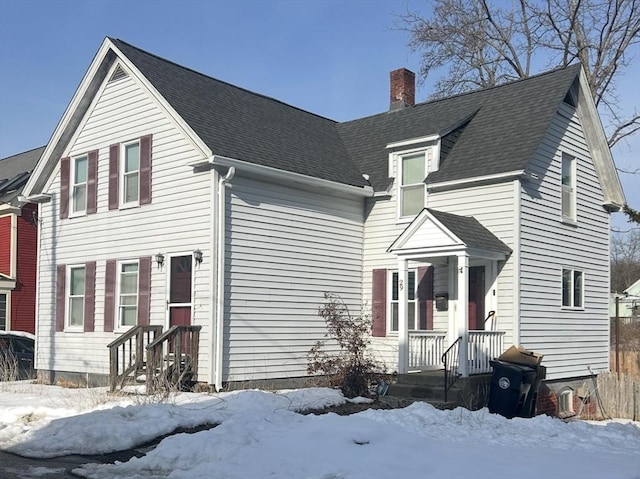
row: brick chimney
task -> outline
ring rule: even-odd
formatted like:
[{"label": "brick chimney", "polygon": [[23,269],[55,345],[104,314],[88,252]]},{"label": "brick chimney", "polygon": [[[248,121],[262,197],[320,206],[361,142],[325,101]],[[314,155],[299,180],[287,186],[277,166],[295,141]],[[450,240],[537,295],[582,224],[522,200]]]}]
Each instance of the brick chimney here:
[{"label": "brick chimney", "polygon": [[405,68],[401,68],[390,72],[390,111],[392,111],[415,105],[415,74],[411,71]]}]

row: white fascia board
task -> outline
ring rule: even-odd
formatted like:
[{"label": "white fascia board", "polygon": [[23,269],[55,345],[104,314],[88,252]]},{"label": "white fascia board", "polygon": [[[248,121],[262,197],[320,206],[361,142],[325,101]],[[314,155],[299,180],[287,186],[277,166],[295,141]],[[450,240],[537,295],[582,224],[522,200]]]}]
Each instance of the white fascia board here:
[{"label": "white fascia board", "polygon": [[440,139],[440,135],[436,134],[404,140],[387,144],[385,148],[390,149],[402,148],[412,146],[423,143],[438,141]]},{"label": "white fascia board", "polygon": [[21,210],[21,208],[7,203],[2,203],[4,204],[0,204],[0,216],[3,216],[9,214],[20,214]]},{"label": "white fascia board", "polygon": [[626,202],[624,193],[607,140],[595,103],[592,97],[583,67],[581,67],[579,77],[580,92],[578,96],[577,109],[594,165],[600,181],[604,196],[603,206],[613,209],[612,205],[621,208]]},{"label": "white fascia board", "polygon": [[525,174],[524,170],[518,170],[491,175],[479,176],[436,183],[427,183],[427,189],[429,192],[434,191],[439,191],[464,187],[473,186],[479,184],[507,181],[522,178]]},{"label": "white fascia board", "polygon": [[425,260],[430,258],[454,256],[460,253],[466,252],[466,246],[463,244],[437,248],[429,248],[428,250],[420,249],[403,250],[395,251],[389,251],[399,257],[409,260]]},{"label": "white fascia board", "polygon": [[[335,182],[310,176],[278,169],[218,155],[213,155],[208,162],[213,165],[218,165],[226,167],[235,167],[238,171],[242,171],[254,174],[263,177],[314,187],[322,189],[327,189],[341,193],[363,197],[373,197],[373,189],[369,186],[359,187]],[[188,165],[193,165],[198,166],[199,162],[193,162]]]}]

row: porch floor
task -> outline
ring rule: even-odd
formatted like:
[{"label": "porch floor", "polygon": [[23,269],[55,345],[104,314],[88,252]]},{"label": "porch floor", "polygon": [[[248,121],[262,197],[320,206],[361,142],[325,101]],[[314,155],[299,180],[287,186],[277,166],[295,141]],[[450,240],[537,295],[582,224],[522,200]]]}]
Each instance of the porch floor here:
[{"label": "porch floor", "polygon": [[440,407],[453,408],[459,406],[474,410],[486,406],[488,399],[492,374],[481,374],[458,378],[455,384],[449,389],[447,402],[444,401],[444,370],[439,370],[419,372],[397,375],[396,382],[389,385],[388,396],[416,399],[431,403]]}]

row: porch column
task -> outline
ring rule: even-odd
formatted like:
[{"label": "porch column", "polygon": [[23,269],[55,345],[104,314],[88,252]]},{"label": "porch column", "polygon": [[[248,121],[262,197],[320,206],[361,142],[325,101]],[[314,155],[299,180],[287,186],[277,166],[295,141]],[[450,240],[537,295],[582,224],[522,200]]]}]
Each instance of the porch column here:
[{"label": "porch column", "polygon": [[457,269],[458,273],[457,290],[457,315],[458,337],[462,338],[459,347],[459,360],[460,362],[458,370],[462,377],[468,377],[468,309],[469,303],[468,299],[469,289],[469,256],[465,253],[457,254]]},{"label": "porch column", "polygon": [[398,370],[399,374],[405,374],[408,369],[408,359],[409,355],[407,305],[408,298],[407,279],[407,260],[399,259],[398,264]]}]

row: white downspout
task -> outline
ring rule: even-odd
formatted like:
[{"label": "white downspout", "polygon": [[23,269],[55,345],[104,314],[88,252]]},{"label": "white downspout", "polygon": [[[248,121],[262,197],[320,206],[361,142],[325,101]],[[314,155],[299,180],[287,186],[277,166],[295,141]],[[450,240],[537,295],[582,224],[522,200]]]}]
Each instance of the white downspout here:
[{"label": "white downspout", "polygon": [[226,174],[218,179],[217,192],[218,198],[217,205],[217,213],[216,217],[217,225],[215,233],[216,253],[216,262],[215,281],[216,287],[215,310],[215,338],[213,355],[215,364],[214,368],[215,374],[213,382],[217,391],[221,391],[222,385],[223,353],[224,321],[225,263],[225,225],[226,203],[226,184],[235,176],[235,167],[229,167]]}]

